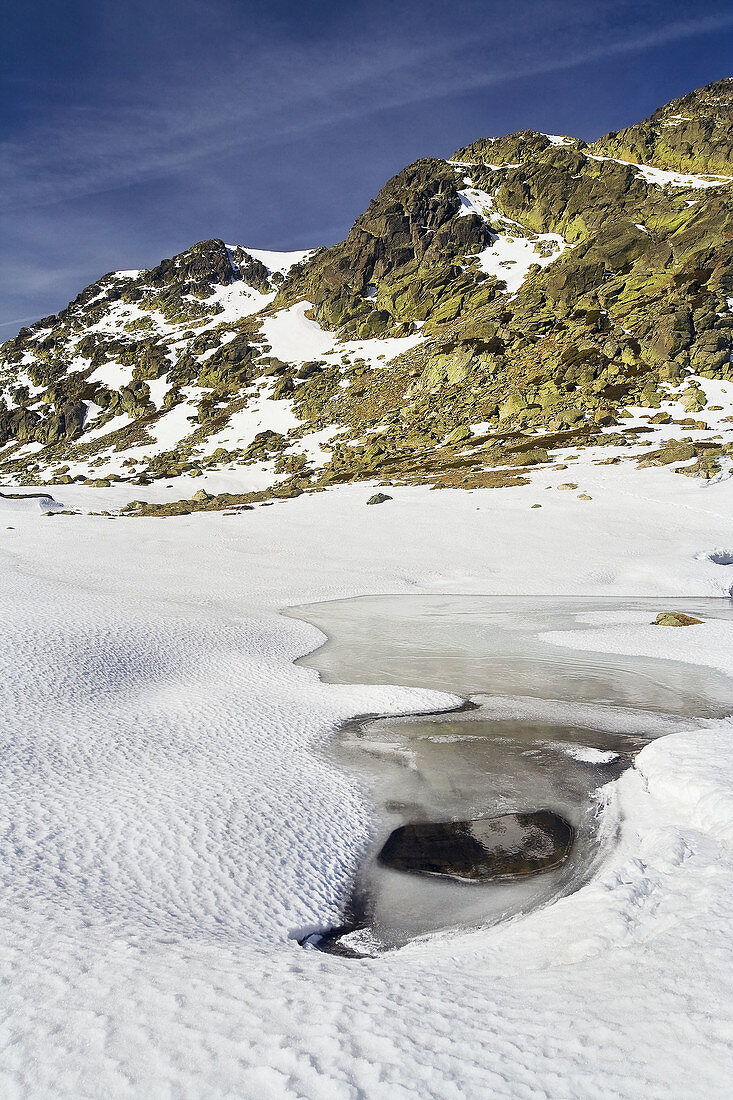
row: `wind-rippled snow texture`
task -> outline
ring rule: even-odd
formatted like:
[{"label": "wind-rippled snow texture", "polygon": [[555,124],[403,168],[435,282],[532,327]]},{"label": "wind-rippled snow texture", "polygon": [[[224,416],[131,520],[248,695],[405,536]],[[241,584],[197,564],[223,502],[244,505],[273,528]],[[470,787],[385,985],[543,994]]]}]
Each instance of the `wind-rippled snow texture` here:
[{"label": "wind-rippled snow texture", "polygon": [[[368,486],[350,486],[227,518],[209,512],[167,521],[78,516],[46,518],[8,506],[0,551],[0,689],[2,693],[0,972],[4,1021],[0,1029],[0,1093],[4,1097],[228,1097],[397,1100],[409,1097],[601,1098],[727,1097],[732,1073],[733,983],[729,948],[733,861],[716,775],[728,747],[723,725],[658,741],[611,792],[606,827],[621,830],[615,854],[583,890],[538,913],[489,930],[434,937],[377,960],[349,961],[301,950],[289,934],[335,920],[346,885],[368,837],[369,798],[319,752],[339,720],[364,712],[395,713],[446,705],[446,695],[399,688],[326,685],[290,661],[319,642],[318,631],[274,614],[278,606],[372,591],[629,591],[713,591],[727,568],[694,554],[730,544],[730,481],[697,493],[666,470],[639,471],[638,498],[612,466],[594,468],[606,488],[584,526],[571,522],[567,494],[549,494],[538,519],[531,485],[502,496],[396,487],[389,509],[367,509]],[[649,630],[694,652],[697,634],[629,624],[626,651],[642,646]],[[696,786],[694,814],[685,791],[688,773]],[[661,538],[674,517],[676,540]]]}]

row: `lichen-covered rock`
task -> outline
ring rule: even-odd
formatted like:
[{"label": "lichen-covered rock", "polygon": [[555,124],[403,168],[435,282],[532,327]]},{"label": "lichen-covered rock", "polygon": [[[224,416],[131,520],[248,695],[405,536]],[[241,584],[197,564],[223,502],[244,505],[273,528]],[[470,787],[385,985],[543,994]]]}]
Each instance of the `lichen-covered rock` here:
[{"label": "lichen-covered rock", "polygon": [[[381,334],[395,321],[427,319],[434,311],[441,289],[461,278],[462,273],[454,261],[460,254],[480,252],[491,240],[489,228],[477,214],[456,218],[461,209],[460,182],[454,170],[444,162],[426,159],[409,166],[388,182],[364,214],[356,222],[345,242],[320,253],[304,268],[285,280],[277,298],[283,305],[306,297],[313,305],[314,318],[327,327],[340,329],[342,334],[362,338]],[[472,279],[463,279],[467,291],[472,285]],[[453,317],[460,307],[461,297],[456,302]]]},{"label": "lichen-covered rock", "polygon": [[690,477],[695,477],[704,480],[710,480],[718,475],[721,471],[721,466],[719,456],[713,453],[703,452],[693,464],[677,468],[674,472]]},{"label": "lichen-covered rock", "polygon": [[667,169],[672,168],[685,172],[730,174],[733,161],[733,145],[730,122],[733,111],[733,78],[727,78],[690,93],[660,108],[647,120],[619,132],[611,133],[600,139],[591,148],[597,153]]},{"label": "lichen-covered rock", "polygon": [[637,464],[639,468],[668,465],[677,462],[684,462],[696,457],[696,450],[694,444],[670,440],[662,448],[650,452],[640,457]]},{"label": "lichen-covered rock", "polygon": [[703,409],[707,403],[704,391],[700,387],[689,386],[682,394],[680,398],[680,402],[686,412],[693,413],[697,412]]},{"label": "lichen-covered rock", "polygon": [[678,627],[696,625],[703,623],[703,620],[680,612],[663,612],[658,614],[655,621],[655,625]]}]

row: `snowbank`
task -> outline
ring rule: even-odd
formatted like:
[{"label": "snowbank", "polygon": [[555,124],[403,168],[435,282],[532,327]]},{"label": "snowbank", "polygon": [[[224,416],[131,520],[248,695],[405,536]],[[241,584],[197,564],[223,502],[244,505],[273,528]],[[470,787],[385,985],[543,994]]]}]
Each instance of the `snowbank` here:
[{"label": "snowbank", "polygon": [[[674,807],[678,818],[694,829],[708,835],[726,848],[733,843],[733,726],[724,726],[719,729],[674,736],[660,743],[654,743],[646,747],[637,760],[637,770],[644,780],[648,794],[658,801]],[[711,768],[711,760],[715,760],[715,766]]]}]

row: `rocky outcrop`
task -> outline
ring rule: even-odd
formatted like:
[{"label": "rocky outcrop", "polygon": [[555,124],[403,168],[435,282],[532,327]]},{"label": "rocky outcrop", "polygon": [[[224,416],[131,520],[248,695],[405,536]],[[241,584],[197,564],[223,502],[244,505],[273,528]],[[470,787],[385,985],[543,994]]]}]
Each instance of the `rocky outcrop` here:
[{"label": "rocky outcrop", "polygon": [[411,165],[389,181],[355,224],[344,242],[324,251],[283,283],[277,302],[284,305],[304,298],[313,303],[313,317],[326,327],[338,329],[342,335],[366,338],[381,335],[397,323],[428,319],[447,290],[457,300],[455,314],[476,289],[477,278],[466,276],[458,262],[460,257],[477,253],[491,241],[489,229],[481,218],[474,214],[458,218],[461,209],[460,182],[454,170],[443,161],[425,159]]},{"label": "rocky outcrop", "polygon": [[[291,496],[347,481],[374,479],[467,488],[524,485],[532,468],[548,463],[558,446],[629,445],[643,431],[674,420],[678,442],[649,448],[638,465],[668,465],[684,475],[709,480],[728,470],[730,449],[725,438],[703,445],[683,439],[685,430],[704,427],[709,412],[704,379],[733,380],[733,183],[675,179],[643,166],[733,177],[733,82],[726,79],[676,100],[640,124],[593,143],[524,131],[468,144],[447,160],[420,159],[389,180],[341,243],[313,253],[284,276],[245,250],[216,239],[201,242],[145,272],[112,272],[87,288],[59,314],[25,328],[0,348],[0,438],[3,473],[32,483],[84,458],[89,478],[104,472],[101,450],[135,453],[125,477],[137,484],[228,463],[271,462],[274,495]],[[273,312],[306,300],[310,316],[333,335],[333,352],[316,359],[272,348],[266,335]],[[244,411],[269,400],[288,403],[294,425],[281,433],[266,427],[245,439],[218,437]],[[346,340],[414,336],[410,350],[390,361],[366,363]],[[296,445],[304,436],[331,428],[331,438],[321,463]],[[179,435],[167,451],[153,446],[163,419],[173,411]],[[627,405],[647,409],[648,428],[627,426]],[[102,445],[98,430],[116,422]],[[673,397],[680,405],[674,416],[666,403]]]},{"label": "rocky outcrop", "polygon": [[611,132],[590,147],[598,153],[665,169],[678,169],[684,172],[730,174],[733,163],[733,137],[731,133],[731,118],[733,114],[733,78],[729,77],[692,92],[661,107],[642,123],[617,132]]}]

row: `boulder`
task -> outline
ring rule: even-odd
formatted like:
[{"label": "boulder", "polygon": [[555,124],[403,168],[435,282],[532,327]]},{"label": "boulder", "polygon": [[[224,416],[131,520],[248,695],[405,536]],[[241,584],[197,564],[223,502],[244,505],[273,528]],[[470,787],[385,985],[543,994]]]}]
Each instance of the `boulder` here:
[{"label": "boulder", "polygon": [[678,627],[695,625],[703,623],[705,621],[679,612],[664,612],[658,614],[654,624],[655,625]]},{"label": "boulder", "polygon": [[462,442],[471,438],[472,434],[471,430],[466,426],[459,426],[454,429],[446,436],[445,441],[448,445]]},{"label": "boulder", "polygon": [[696,451],[693,444],[675,440],[669,440],[663,447],[640,457],[638,461],[638,468],[667,465],[677,462],[684,462],[696,457]]},{"label": "boulder", "polygon": [[681,394],[680,402],[687,413],[694,413],[700,411],[706,406],[706,398],[703,390],[698,387],[690,386]]},{"label": "boulder", "polygon": [[548,810],[522,813],[511,813],[472,820],[407,824],[394,830],[379,853],[379,862],[394,870],[478,883],[504,879],[514,879],[552,869],[562,863],[570,852],[574,836],[572,827],[565,819]]}]

